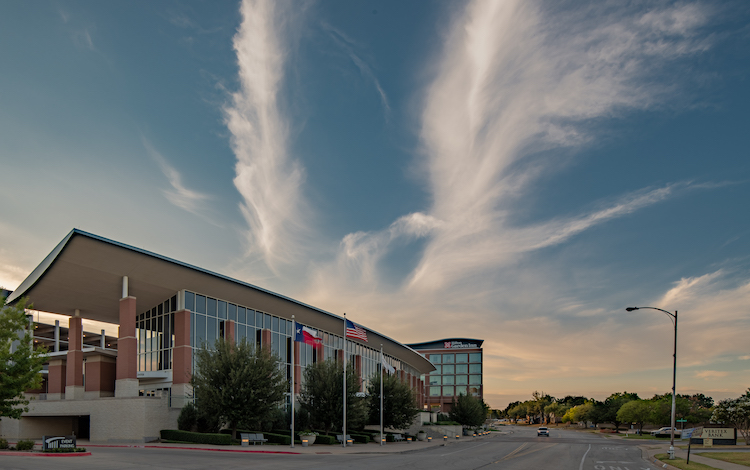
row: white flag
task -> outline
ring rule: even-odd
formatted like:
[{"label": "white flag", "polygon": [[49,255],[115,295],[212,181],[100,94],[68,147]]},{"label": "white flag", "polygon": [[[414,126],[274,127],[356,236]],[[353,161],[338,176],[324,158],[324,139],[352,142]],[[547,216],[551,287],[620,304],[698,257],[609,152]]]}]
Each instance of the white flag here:
[{"label": "white flag", "polygon": [[395,373],[395,369],[388,363],[386,361],[381,351],[381,363],[383,368],[389,373]]}]

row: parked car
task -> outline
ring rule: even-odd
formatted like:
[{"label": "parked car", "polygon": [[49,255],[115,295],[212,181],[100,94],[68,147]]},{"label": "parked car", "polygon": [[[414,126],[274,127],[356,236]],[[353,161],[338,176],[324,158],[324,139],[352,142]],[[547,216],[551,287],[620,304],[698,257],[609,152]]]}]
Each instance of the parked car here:
[{"label": "parked car", "polygon": [[[664,435],[671,436],[671,432],[672,428],[670,427],[663,427],[659,429],[654,431],[651,431],[650,435],[655,436]],[[675,436],[680,436],[681,434],[681,430],[677,429],[675,429]]]},{"label": "parked car", "polygon": [[544,436],[549,437],[549,431],[547,427],[539,427],[537,431],[537,436]]}]

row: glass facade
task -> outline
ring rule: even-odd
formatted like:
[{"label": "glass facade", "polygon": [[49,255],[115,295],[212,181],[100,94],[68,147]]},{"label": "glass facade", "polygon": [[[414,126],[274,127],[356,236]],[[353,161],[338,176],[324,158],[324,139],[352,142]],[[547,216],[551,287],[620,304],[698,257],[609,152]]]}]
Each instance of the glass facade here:
[{"label": "glass facade", "polygon": [[138,372],[146,372],[172,370],[172,349],[174,345],[174,315],[177,305],[177,296],[175,295],[150,309],[138,315],[136,322],[136,335],[138,351]]},{"label": "glass facade", "polygon": [[425,392],[426,408],[448,410],[444,407],[449,405],[455,397],[462,394],[481,398],[483,394],[482,389],[482,352],[477,350],[463,352],[446,350],[439,347],[443,344],[447,344],[449,340],[443,340],[432,343],[409,345],[422,354],[434,365],[436,370],[429,374],[424,375],[425,384],[429,386]]}]

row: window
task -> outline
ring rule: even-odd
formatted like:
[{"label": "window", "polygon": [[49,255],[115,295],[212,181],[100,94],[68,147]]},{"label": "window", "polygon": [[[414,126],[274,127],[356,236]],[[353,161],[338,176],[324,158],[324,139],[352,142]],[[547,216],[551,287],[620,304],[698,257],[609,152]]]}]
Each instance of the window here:
[{"label": "window", "polygon": [[443,384],[448,385],[454,385],[455,381],[455,376],[443,376]]},{"label": "window", "polygon": [[479,375],[471,375],[469,378],[469,384],[474,385],[479,385],[482,383],[481,380],[481,376]]},{"label": "window", "polygon": [[227,319],[227,303],[223,301],[219,301],[218,304],[218,318],[223,319]]},{"label": "window", "polygon": [[456,378],[456,384],[459,385],[467,385],[468,383],[468,376],[466,375],[457,375]]},{"label": "window", "polygon": [[470,353],[470,362],[474,363],[475,362],[481,362],[482,360],[482,354],[480,353]]},{"label": "window", "polygon": [[429,384],[432,385],[441,385],[441,376],[431,375],[429,377]]},{"label": "window", "polygon": [[449,387],[443,386],[443,396],[449,397],[454,396],[454,387],[452,386],[447,386]]},{"label": "window", "polygon": [[245,315],[246,309],[243,307],[236,307],[237,311],[237,323],[242,324],[246,324],[246,319]]},{"label": "window", "polygon": [[208,297],[207,300],[207,312],[206,312],[209,317],[217,317],[217,300],[213,298]]},{"label": "window", "polygon": [[442,372],[442,366],[438,365],[436,365],[436,370],[430,374],[441,374]]},{"label": "window", "polygon": [[456,373],[461,374],[467,374],[468,372],[468,368],[469,368],[467,364],[460,364],[455,366],[456,368]]},{"label": "window", "polygon": [[460,354],[456,354],[456,362],[459,363],[467,363],[468,361],[468,354],[466,353],[462,353]]},{"label": "window", "polygon": [[195,295],[191,292],[187,292],[186,290],[185,295],[185,309],[192,311],[194,310],[195,306]]},{"label": "window", "polygon": [[434,387],[430,387],[430,396],[433,397],[437,397],[441,396],[441,387],[439,386],[432,386]]},{"label": "window", "polygon": [[455,372],[455,366],[451,365],[445,365],[441,368],[443,369],[443,374],[454,374]]},{"label": "window", "polygon": [[482,370],[482,365],[480,364],[471,364],[469,367],[469,372],[473,374],[481,374]]},{"label": "window", "polygon": [[433,363],[434,364],[440,364],[441,362],[441,355],[439,354],[430,354],[429,357],[429,361]]},{"label": "window", "polygon": [[206,314],[206,296],[196,295],[195,304],[195,312],[198,313]]},{"label": "window", "polygon": [[455,355],[453,354],[443,354],[442,357],[443,363],[454,363]]},{"label": "window", "polygon": [[465,386],[456,386],[455,389],[455,393],[457,396],[460,395],[467,395],[467,387]]},{"label": "window", "polygon": [[472,396],[476,397],[480,395],[480,388],[477,386],[472,386],[468,388],[471,395]]}]

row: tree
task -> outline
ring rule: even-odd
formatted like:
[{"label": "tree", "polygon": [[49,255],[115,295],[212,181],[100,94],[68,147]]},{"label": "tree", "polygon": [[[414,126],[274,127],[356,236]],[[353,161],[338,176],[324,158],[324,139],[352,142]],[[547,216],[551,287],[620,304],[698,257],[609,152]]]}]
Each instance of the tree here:
[{"label": "tree", "polygon": [[461,394],[453,402],[449,415],[450,419],[457,422],[463,426],[473,428],[483,425],[486,419],[486,408],[482,400]]},{"label": "tree", "polygon": [[545,411],[545,407],[552,403],[555,399],[549,395],[542,392],[534,391],[532,395],[533,400],[529,401],[527,407],[530,415],[539,417],[541,423],[546,423],[548,414]]},{"label": "tree", "polygon": [[[400,380],[396,375],[383,374],[383,426],[398,429],[407,428],[412,424],[419,412],[414,392],[408,384]],[[375,374],[368,387],[369,403],[369,424],[380,423],[380,374]]]},{"label": "tree", "polygon": [[648,422],[652,414],[653,403],[649,400],[632,400],[622,405],[617,413],[617,418],[620,422],[627,423],[637,423],[639,435],[641,433],[645,422]]},{"label": "tree", "polygon": [[715,408],[712,416],[711,421],[718,423],[723,423],[728,424],[738,429],[741,433],[745,441],[746,445],[750,445],[750,387],[745,394],[735,399],[729,399],[721,400]]},{"label": "tree", "polygon": [[46,350],[42,349],[34,350],[32,332],[29,326],[29,321],[26,316],[27,300],[22,298],[14,305],[6,305],[6,297],[0,297],[0,417],[9,417],[15,419],[20,419],[22,413],[28,411],[29,400],[23,395],[26,390],[40,388],[43,379],[39,373],[46,361]]},{"label": "tree", "polygon": [[558,402],[554,402],[544,407],[544,413],[548,416],[553,416],[556,418],[562,418],[571,407],[565,405]]},{"label": "tree", "polygon": [[[306,367],[304,373],[304,379],[301,389],[299,400],[302,409],[308,413],[314,426],[328,433],[335,429],[343,429],[343,365],[330,359],[323,362],[319,362]],[[366,399],[355,396],[359,391],[359,380],[354,367],[347,367],[347,428],[356,429],[363,426],[367,417]]]},{"label": "tree", "polygon": [[276,407],[282,403],[289,386],[284,373],[279,367],[279,359],[265,348],[256,348],[244,340],[236,344],[221,338],[216,341],[213,349],[203,348],[196,351],[196,368],[191,380],[197,400],[199,415],[214,417],[222,425],[227,425],[235,434],[238,427],[258,429],[264,421],[272,416]]},{"label": "tree", "polygon": [[517,404],[511,408],[507,412],[509,419],[513,419],[515,423],[521,418],[525,418],[528,414],[527,408],[525,404],[520,402],[516,402]]},{"label": "tree", "polygon": [[622,422],[618,417],[617,413],[624,404],[630,401],[639,400],[638,394],[634,393],[623,392],[623,393],[618,392],[611,395],[604,401],[603,412],[600,418],[602,422],[614,423],[616,431],[619,431],[619,426]]},{"label": "tree", "polygon": [[587,421],[597,422],[595,414],[595,405],[594,401],[588,401],[583,404],[577,405],[567,411],[563,417],[563,422],[573,422],[578,423],[583,422],[584,426]]},{"label": "tree", "polygon": [[[672,398],[671,392],[663,395],[656,395],[650,400],[653,404],[652,409],[652,414],[649,420],[651,423],[659,425],[671,425],[671,420]],[[675,412],[676,417],[683,417],[689,414],[691,406],[691,402],[687,399],[677,394],[675,402],[676,403]]]}]

